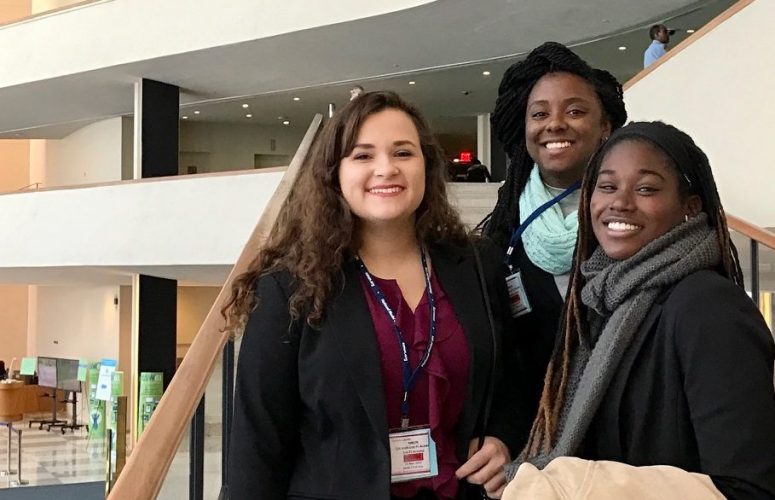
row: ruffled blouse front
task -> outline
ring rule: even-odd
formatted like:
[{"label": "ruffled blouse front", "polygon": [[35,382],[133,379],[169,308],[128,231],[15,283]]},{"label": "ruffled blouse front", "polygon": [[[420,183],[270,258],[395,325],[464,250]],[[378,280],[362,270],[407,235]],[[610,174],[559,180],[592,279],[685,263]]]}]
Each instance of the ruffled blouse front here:
[{"label": "ruffled blouse front", "polygon": [[[410,498],[423,489],[432,490],[439,499],[455,499],[459,484],[453,472],[461,465],[456,455],[458,439],[457,428],[467,392],[470,356],[466,336],[445,293],[432,272],[431,279],[437,310],[436,338],[429,361],[409,395],[410,426],[429,425],[437,448],[439,474],[435,477],[391,484],[391,495],[399,497]],[[389,316],[373,295],[366,280],[362,276],[361,281],[375,330],[381,359],[381,371],[389,429],[400,427],[403,392],[401,349]],[[409,359],[412,370],[417,367],[425,351],[429,337],[430,317],[427,289],[414,312],[407,304],[396,281],[373,277],[384,294],[388,303],[395,313],[405,341],[409,347]]]}]

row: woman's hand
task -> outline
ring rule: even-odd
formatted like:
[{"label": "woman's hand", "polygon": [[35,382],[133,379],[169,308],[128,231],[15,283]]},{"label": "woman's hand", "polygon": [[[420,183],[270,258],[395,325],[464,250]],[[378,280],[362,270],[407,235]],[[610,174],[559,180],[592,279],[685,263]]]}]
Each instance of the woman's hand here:
[{"label": "woman's hand", "polygon": [[508,448],[500,439],[486,435],[482,449],[477,451],[478,439],[471,440],[469,447],[469,460],[456,471],[456,477],[467,481],[472,484],[482,485],[490,498],[500,498],[507,483],[503,467],[511,460]]}]

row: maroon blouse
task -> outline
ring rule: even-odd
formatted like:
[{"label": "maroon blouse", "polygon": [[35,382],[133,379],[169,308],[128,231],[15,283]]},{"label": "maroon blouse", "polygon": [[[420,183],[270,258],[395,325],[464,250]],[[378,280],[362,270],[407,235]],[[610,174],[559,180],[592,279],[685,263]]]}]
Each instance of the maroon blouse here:
[{"label": "maroon blouse", "polygon": [[[458,321],[453,308],[436,278],[432,272],[431,281],[437,306],[437,333],[431,357],[409,396],[410,426],[429,425],[437,448],[439,474],[435,477],[391,484],[391,494],[398,497],[412,497],[423,488],[432,490],[439,499],[455,499],[459,484],[453,472],[461,465],[455,455],[458,441],[457,428],[467,392],[470,356],[466,335]],[[361,282],[375,330],[381,359],[381,371],[389,429],[400,428],[401,413],[400,408],[403,396],[401,350],[389,317],[381,305],[374,297],[365,278],[361,275]],[[398,324],[409,347],[410,366],[415,370],[425,350],[429,333],[429,310],[427,289],[414,313],[405,301],[396,281],[374,277],[376,283],[383,292],[388,303],[396,315]]]}]

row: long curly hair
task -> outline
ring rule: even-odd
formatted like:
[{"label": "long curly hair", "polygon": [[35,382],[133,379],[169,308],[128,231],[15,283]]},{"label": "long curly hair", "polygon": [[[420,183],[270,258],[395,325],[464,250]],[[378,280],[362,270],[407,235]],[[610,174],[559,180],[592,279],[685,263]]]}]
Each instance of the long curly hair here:
[{"label": "long curly hair", "polygon": [[425,164],[426,182],[424,196],[415,214],[415,226],[419,241],[431,244],[442,242],[463,245],[467,241],[466,231],[456,211],[448,202],[446,188],[446,160],[426,121],[417,109],[393,92],[381,91],[361,94],[336,113],[325,125],[315,142],[292,187],[264,244],[245,272],[232,283],[232,295],[222,311],[227,321],[227,329],[237,334],[256,305],[255,287],[259,278],[266,273],[281,270],[289,271],[294,281],[293,291],[289,299],[289,311],[294,321],[302,318],[313,327],[318,326],[323,319],[326,302],[342,284],[342,265],[357,252],[359,245],[358,222],[342,195],[339,182],[339,162],[352,153],[361,126],[369,116],[388,109],[400,110],[408,115],[416,127]]},{"label": "long curly hair", "polygon": [[546,375],[538,414],[535,420],[525,452],[527,457],[550,451],[555,441],[562,409],[566,401],[571,359],[581,343],[590,345],[589,326],[581,296],[585,281],[581,271],[581,264],[590,258],[599,244],[593,232],[589,206],[603,160],[616,145],[626,141],[643,141],[658,148],[679,175],[681,196],[698,195],[702,202],[702,211],[708,214],[709,225],[715,230],[722,259],[717,271],[743,288],[743,276],[736,248],[731,240],[725,214],[707,156],[695,143],[689,135],[670,125],[660,122],[632,122],[626,126],[613,133],[607,142],[598,149],[591,160],[582,184],[579,211],[579,230],[567,300],[564,306],[558,339]]},{"label": "long curly hair", "polygon": [[506,180],[498,192],[498,201],[486,224],[485,234],[500,246],[505,247],[518,218],[518,200],[529,178],[534,162],[527,151],[525,140],[525,118],[528,98],[537,81],[547,74],[561,72],[574,74],[588,81],[599,98],[604,116],[613,131],[622,126],[627,120],[622,87],[615,77],[606,71],[592,68],[576,54],[563,45],[555,42],[547,42],[531,51],[528,57],[507,69],[500,83],[495,107],[491,117],[492,128],[504,148],[509,160]]}]

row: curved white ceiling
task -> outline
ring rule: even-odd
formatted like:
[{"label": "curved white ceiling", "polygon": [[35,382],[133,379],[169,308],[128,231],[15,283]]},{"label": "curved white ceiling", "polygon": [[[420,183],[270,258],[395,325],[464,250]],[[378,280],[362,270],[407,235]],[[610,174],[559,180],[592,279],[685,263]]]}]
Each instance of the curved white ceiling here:
[{"label": "curved white ceiling", "polygon": [[[62,42],[100,60],[127,61],[137,54],[146,59],[5,87],[0,77],[0,132],[19,131],[49,125],[76,122],[131,113],[133,105],[132,81],[142,77],[178,85],[182,88],[181,103],[214,98],[274,92],[459,65],[520,54],[548,39],[568,43],[597,38],[705,3],[692,0],[588,0],[584,2],[508,0],[440,0],[404,10],[270,37],[260,23],[272,24],[271,14],[264,18],[256,7],[246,8],[244,13],[230,7],[229,16],[252,16],[250,25],[256,30],[256,39],[148,59],[148,53],[122,43],[113,46],[103,32],[116,30],[118,40],[127,41],[120,17],[110,17],[114,26],[83,26],[81,32],[68,31],[67,15],[55,16],[0,30],[0,52],[8,63],[10,54],[33,55],[34,64],[46,66],[53,33],[67,33]],[[187,36],[185,28],[188,15],[184,7],[175,12],[150,7],[149,0],[133,0],[147,6],[148,32],[138,29],[133,33],[138,45],[146,49],[156,36],[160,45],[166,42],[159,34],[157,17],[167,18],[173,36]],[[92,16],[127,5],[127,0],[112,0],[84,10]],[[47,36],[20,43],[14,35],[31,29],[48,26]],[[70,55],[48,64],[56,64],[60,74],[66,72],[67,57],[81,57],[70,50]],[[207,37],[199,24],[191,29],[190,38]],[[284,2],[294,8],[311,3],[297,0]],[[216,26],[224,18],[220,12],[213,21]],[[20,81],[11,73],[5,82]],[[404,1],[402,6],[418,2]]]}]

